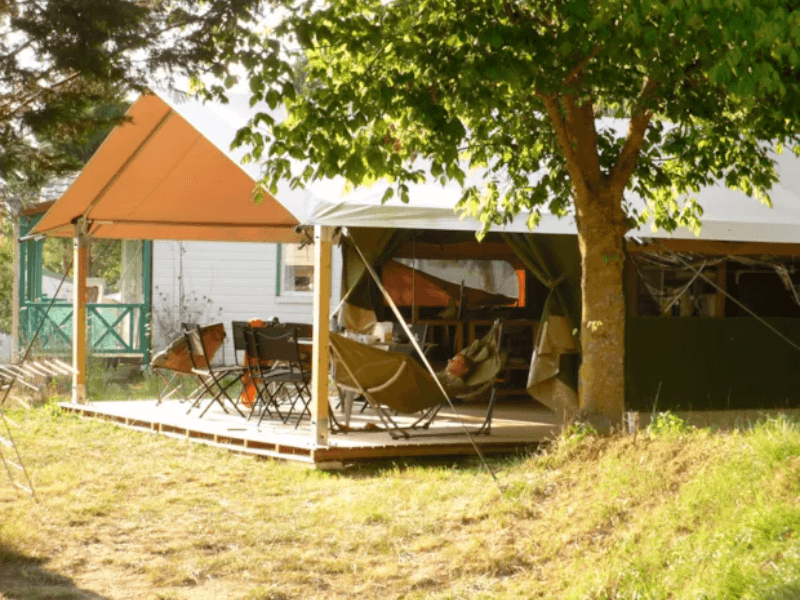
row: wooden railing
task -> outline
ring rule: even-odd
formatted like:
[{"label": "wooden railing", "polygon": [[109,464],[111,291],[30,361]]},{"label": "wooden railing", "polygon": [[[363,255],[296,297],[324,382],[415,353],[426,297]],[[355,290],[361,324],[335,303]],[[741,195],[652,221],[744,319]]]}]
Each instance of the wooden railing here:
[{"label": "wooden railing", "polygon": [[[110,357],[142,357],[145,361],[149,360],[150,347],[148,326],[149,316],[146,304],[127,303],[123,304],[101,303],[89,303],[87,307],[87,325],[88,345],[92,355]],[[35,355],[69,355],[72,350],[72,304],[57,300],[48,310],[49,300],[45,299],[37,302],[22,302],[20,313],[20,345],[26,348],[40,323],[44,320],[33,349]]]}]

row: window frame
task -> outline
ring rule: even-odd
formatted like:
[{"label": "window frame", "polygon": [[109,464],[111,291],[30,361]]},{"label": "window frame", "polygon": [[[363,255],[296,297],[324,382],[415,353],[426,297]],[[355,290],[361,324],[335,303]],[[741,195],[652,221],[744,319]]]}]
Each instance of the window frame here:
[{"label": "window frame", "polygon": [[[278,301],[291,302],[311,302],[313,299],[313,290],[304,291],[292,290],[287,290],[282,286],[284,273],[283,270],[284,265],[283,261],[284,255],[283,246],[290,244],[282,243],[278,243],[276,255],[276,291],[275,296]],[[315,267],[312,261],[312,279]]]}]

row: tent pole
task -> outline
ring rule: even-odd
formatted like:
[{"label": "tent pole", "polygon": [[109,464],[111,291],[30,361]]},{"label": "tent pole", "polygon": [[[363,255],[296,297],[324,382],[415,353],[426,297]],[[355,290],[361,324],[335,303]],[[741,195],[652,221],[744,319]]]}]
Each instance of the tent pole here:
[{"label": "tent pole", "polygon": [[313,315],[314,323],[313,334],[311,404],[311,426],[312,444],[316,447],[328,445],[328,392],[329,334],[333,227],[314,225],[314,246],[315,260],[313,292]]},{"label": "tent pole", "polygon": [[73,246],[74,257],[73,310],[73,367],[72,404],[86,404],[86,315],[87,295],[88,239],[86,218],[80,217],[75,224],[75,232]]}]

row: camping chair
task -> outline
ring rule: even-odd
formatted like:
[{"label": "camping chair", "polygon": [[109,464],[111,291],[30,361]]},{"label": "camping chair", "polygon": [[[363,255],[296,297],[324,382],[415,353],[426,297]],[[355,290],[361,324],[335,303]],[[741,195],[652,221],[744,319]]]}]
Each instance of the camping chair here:
[{"label": "camping chair", "polygon": [[[245,321],[231,321],[233,339],[234,357],[236,364],[243,364],[247,348],[244,331],[249,325],[249,323]],[[242,357],[240,360],[240,351],[242,353]]]},{"label": "camping chair", "polygon": [[279,335],[286,332],[285,328],[271,327],[264,328],[245,327],[242,332],[246,347],[247,386],[251,386],[252,394],[249,398],[249,403],[244,403],[251,408],[247,418],[249,421],[258,408],[262,406],[262,419],[265,413],[272,417],[272,409],[282,422],[287,422],[280,410],[277,394],[276,384],[271,381],[271,377],[284,370],[273,361],[267,358],[260,360],[259,356],[255,333],[257,329],[266,335]]},{"label": "camping chair", "polygon": [[228,393],[229,389],[238,382],[245,371],[245,367],[237,365],[216,367],[212,365],[203,340],[202,329],[196,325],[186,325],[184,333],[189,358],[191,365],[191,373],[196,376],[203,388],[203,392],[191,405],[187,414],[194,408],[199,406],[202,399],[207,395],[211,396],[211,400],[199,416],[202,418],[214,403],[218,403],[225,413],[228,413],[224,400],[228,400],[234,408],[243,418],[245,416]]},{"label": "camping chair", "polygon": [[284,423],[288,422],[296,406],[300,403],[300,413],[295,424],[296,429],[306,414],[310,417],[310,373],[302,357],[297,341],[298,327],[277,326],[266,330],[258,329],[251,329],[255,342],[260,374],[261,389],[266,395],[264,399],[265,408],[259,419],[259,425],[268,412],[268,406],[274,406],[280,415],[278,398],[288,394],[291,398],[287,413],[281,418]]},{"label": "camping chair", "polygon": [[[242,376],[242,390],[240,396],[241,403],[251,409],[260,397],[261,393],[255,382],[250,378],[258,376],[258,369],[256,363],[256,355],[255,346],[250,347],[245,332],[247,328],[261,328],[271,331],[280,324],[276,316],[267,320],[255,319],[248,321],[236,321],[232,322],[234,338],[234,347],[236,362],[244,367],[244,372]],[[239,352],[243,352],[243,359],[239,360]]]},{"label": "camping chair", "polygon": [[[421,361],[415,348],[411,345],[407,334],[400,323],[395,323],[393,329],[393,338],[395,343],[388,344],[387,351],[392,352],[402,353],[409,356],[414,357]],[[427,356],[428,352],[434,345],[427,342],[428,330],[428,323],[406,324],[422,350],[423,355]],[[361,408],[359,412],[362,413],[370,406],[369,402],[362,396],[351,391],[346,393],[357,396],[350,401],[350,403],[357,400],[361,402]],[[341,397],[339,407],[344,403]],[[349,415],[347,415],[347,421],[349,421]]]},{"label": "camping chair", "polygon": [[[436,375],[449,397],[444,397],[434,377],[414,359],[404,354],[389,352],[331,333],[330,343],[335,364],[333,371],[335,384],[340,394],[347,392],[359,393],[367,400],[393,438],[409,438],[411,430],[429,428],[442,406],[450,399],[474,400],[488,390],[492,390],[484,422],[475,433],[489,435],[495,399],[494,385],[505,363],[505,357],[498,351],[501,325],[497,322],[487,336],[474,342],[451,360],[451,364],[470,364],[469,372],[463,370],[458,377],[446,370]],[[400,427],[390,411],[402,414],[420,414],[410,426]]]},{"label": "camping chair", "polygon": [[[189,354],[185,334],[174,340],[163,350],[155,355],[150,362],[150,367],[163,381],[164,387],[159,394],[157,402],[158,405],[183,389],[180,380],[183,376],[191,376],[196,382],[196,386],[182,401],[187,400],[193,403],[205,396],[206,390],[198,376],[192,373],[192,364]],[[213,358],[225,339],[225,332],[223,323],[217,323],[201,328],[201,336],[206,355]]]}]

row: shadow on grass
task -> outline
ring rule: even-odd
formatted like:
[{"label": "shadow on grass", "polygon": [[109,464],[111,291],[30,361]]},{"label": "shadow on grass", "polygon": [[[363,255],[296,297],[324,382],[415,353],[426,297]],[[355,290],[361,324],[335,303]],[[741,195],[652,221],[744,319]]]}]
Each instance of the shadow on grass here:
[{"label": "shadow on grass", "polygon": [[794,580],[796,581],[786,582],[775,587],[770,588],[762,598],[765,600],[795,600],[800,597],[800,581]]},{"label": "shadow on grass", "polygon": [[12,600],[109,600],[108,598],[90,591],[78,588],[71,579],[47,570],[43,566],[45,559],[37,559],[20,554],[4,545],[0,544],[0,597]]}]

